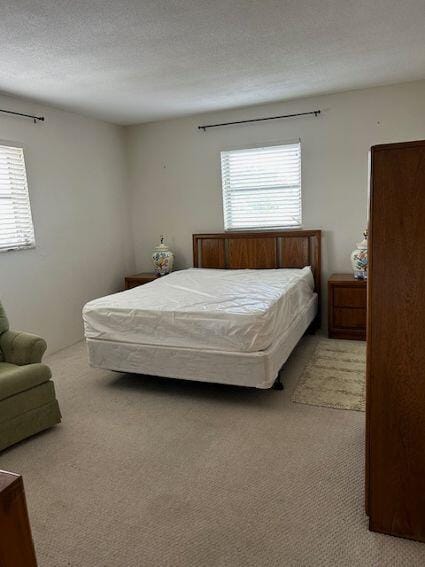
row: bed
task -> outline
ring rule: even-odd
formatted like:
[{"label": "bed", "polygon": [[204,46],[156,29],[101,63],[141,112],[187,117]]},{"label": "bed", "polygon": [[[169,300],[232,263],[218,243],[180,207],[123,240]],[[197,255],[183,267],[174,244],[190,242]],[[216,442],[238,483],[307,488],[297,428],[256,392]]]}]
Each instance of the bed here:
[{"label": "bed", "polygon": [[298,231],[198,234],[193,235],[193,268],[178,271],[140,287],[91,301],[82,310],[90,365],[118,371],[190,380],[213,382],[259,388],[281,387],[279,371],[304,333],[320,326],[320,256],[321,234],[318,230]]}]

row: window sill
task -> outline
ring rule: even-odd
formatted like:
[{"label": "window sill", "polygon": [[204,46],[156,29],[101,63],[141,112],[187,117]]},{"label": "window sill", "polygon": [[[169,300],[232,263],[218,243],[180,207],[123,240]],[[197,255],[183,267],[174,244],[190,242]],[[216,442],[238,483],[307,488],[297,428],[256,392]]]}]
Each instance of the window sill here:
[{"label": "window sill", "polygon": [[34,249],[36,248],[35,242],[34,244],[27,245],[23,246],[18,246],[7,248],[1,249],[0,247],[0,253],[14,252],[18,251]]},{"label": "window sill", "polygon": [[258,227],[250,227],[238,228],[224,229],[225,233],[246,232],[267,232],[286,231],[284,230],[293,231],[300,230],[301,232],[305,228],[301,225],[299,226],[287,226],[265,227],[266,228]]}]

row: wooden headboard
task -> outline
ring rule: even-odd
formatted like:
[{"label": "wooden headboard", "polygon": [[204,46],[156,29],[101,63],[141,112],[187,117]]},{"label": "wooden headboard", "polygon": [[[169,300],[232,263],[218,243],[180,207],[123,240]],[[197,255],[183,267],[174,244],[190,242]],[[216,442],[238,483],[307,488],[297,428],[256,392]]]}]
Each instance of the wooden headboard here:
[{"label": "wooden headboard", "polygon": [[205,268],[234,269],[245,269],[302,268],[306,266],[311,266],[315,283],[315,290],[318,294],[320,303],[321,277],[321,230],[284,230],[283,231],[219,233],[213,234],[193,234],[193,259],[194,267]]}]

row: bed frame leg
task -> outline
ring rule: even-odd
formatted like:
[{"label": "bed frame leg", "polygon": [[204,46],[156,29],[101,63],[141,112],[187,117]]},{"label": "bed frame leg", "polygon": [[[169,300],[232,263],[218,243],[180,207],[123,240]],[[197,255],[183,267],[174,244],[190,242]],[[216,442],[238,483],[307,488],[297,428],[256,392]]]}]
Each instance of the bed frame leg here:
[{"label": "bed frame leg", "polygon": [[314,335],[320,328],[321,327],[320,318],[321,317],[317,316],[316,317],[306,330],[304,334],[307,335]]},{"label": "bed frame leg", "polygon": [[273,389],[276,390],[283,390],[284,388],[283,384],[281,380],[280,371],[273,385]]}]

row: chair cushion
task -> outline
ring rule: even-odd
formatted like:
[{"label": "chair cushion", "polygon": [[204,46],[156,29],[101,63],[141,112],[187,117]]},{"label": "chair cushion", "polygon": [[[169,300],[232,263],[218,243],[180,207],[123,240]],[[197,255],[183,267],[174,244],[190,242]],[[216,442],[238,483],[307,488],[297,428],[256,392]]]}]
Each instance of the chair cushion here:
[{"label": "chair cushion", "polygon": [[[7,317],[1,302],[0,303],[0,335],[9,329],[9,325]],[[5,357],[0,347],[0,362],[2,362]]]},{"label": "chair cushion", "polygon": [[6,314],[2,305],[0,301],[0,334],[8,330],[9,328],[9,323]]},{"label": "chair cushion", "polygon": [[0,362],[0,400],[32,388],[48,381],[51,377],[51,372],[49,367],[40,363],[30,364],[23,366],[18,366],[4,362]]}]

